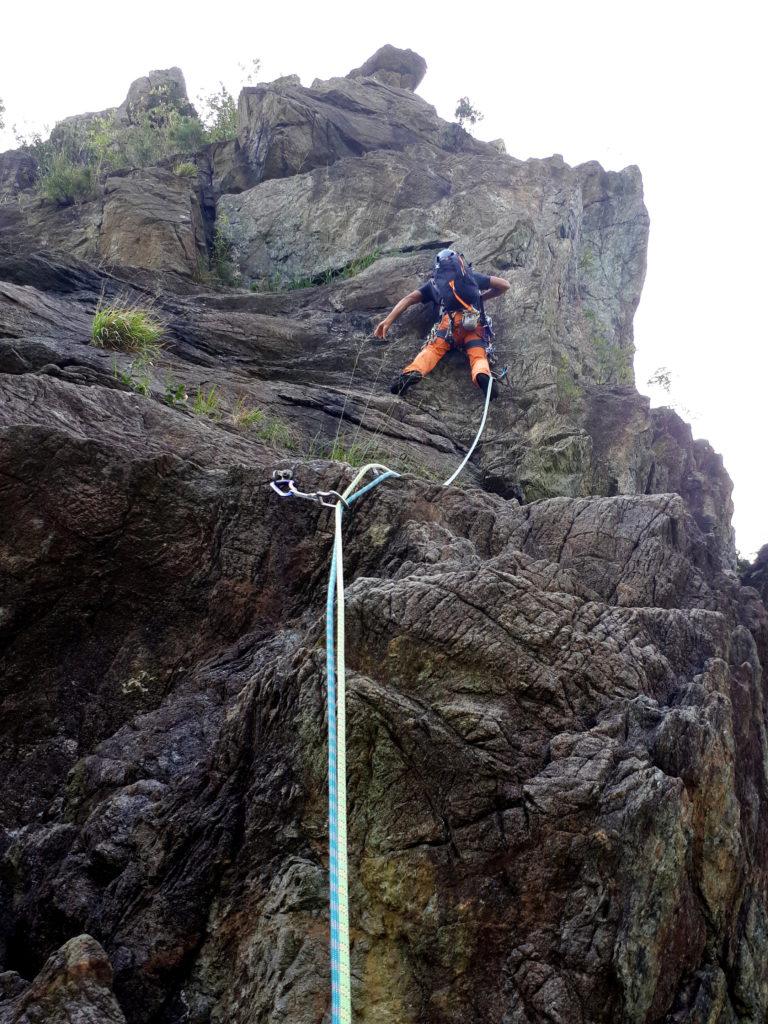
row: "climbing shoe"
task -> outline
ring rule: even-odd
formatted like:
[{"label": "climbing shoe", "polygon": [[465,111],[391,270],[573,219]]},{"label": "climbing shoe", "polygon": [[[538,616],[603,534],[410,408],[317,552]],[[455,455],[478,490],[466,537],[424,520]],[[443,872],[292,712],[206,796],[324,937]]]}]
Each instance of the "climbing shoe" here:
[{"label": "climbing shoe", "polygon": [[404,372],[400,374],[395,378],[390,387],[390,391],[396,395],[402,395],[408,388],[422,380],[424,376],[417,370],[408,372]]},{"label": "climbing shoe", "polygon": [[487,374],[481,372],[477,377],[477,383],[484,395],[487,395],[487,391],[489,384],[491,387],[491,392],[490,401],[494,400],[498,395],[499,391],[498,383],[491,377]]}]

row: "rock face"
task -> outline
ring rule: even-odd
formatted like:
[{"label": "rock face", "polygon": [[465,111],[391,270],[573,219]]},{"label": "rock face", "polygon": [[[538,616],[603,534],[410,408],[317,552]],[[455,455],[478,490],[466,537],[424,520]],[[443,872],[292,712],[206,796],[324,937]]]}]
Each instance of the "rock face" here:
[{"label": "rock face", "polygon": [[202,214],[195,189],[187,179],[158,167],[107,178],[99,234],[99,252],[108,264],[139,267],[151,270],[186,273],[205,257],[205,231]]},{"label": "rock face", "polygon": [[253,184],[265,179],[286,177],[329,165],[342,158],[379,150],[399,150],[408,145],[426,142],[436,148],[482,152],[490,147],[473,139],[457,125],[451,126],[437,117],[433,107],[416,95],[373,78],[352,79],[340,78],[316,83],[309,89],[293,84],[276,84],[244,88],[240,94],[238,140],[253,170]]},{"label": "rock face", "polygon": [[12,150],[0,154],[0,203],[6,203],[16,197],[20,191],[32,187],[36,178],[36,165],[34,160],[27,155],[18,151]]},{"label": "rock face", "polygon": [[[470,139],[453,150],[416,97],[378,75],[395,71],[381,51],[351,77],[304,90],[293,80],[244,93],[240,140],[199,153],[200,192],[161,167],[111,176],[93,204],[61,212],[24,193],[1,206],[0,311],[0,773],[0,1024],[49,1020],[85,1024],[320,1024],[328,1019],[327,829],[323,614],[333,514],[316,504],[278,498],[267,484],[275,466],[292,466],[302,490],[337,490],[352,478],[346,455],[379,457],[404,472],[359,502],[345,521],[353,1019],[370,1024],[663,1024],[759,1022],[768,1015],[768,744],[765,696],[768,632],[761,559],[739,585],[732,542],[730,484],[719,457],[670,410],[652,410],[631,384],[632,320],[644,276],[647,221],[637,169],[609,175],[593,163],[570,169],[559,158],[522,163]],[[435,246],[460,243],[482,268],[509,277],[513,288],[496,313],[497,341],[512,378],[458,487],[441,488],[474,436],[481,406],[457,353],[402,400],[385,390],[429,326],[424,309],[402,318],[388,347],[371,341],[372,324],[428,273]],[[315,281],[300,289],[257,292],[196,286],[184,269],[199,254],[212,202],[230,226],[242,272],[267,278],[280,268]],[[167,325],[163,353],[137,389],[135,359],[88,344],[97,304],[149,302]],[[311,112],[358,133],[311,132]],[[299,139],[309,140],[310,168],[295,166]],[[240,175],[237,195],[218,195],[227,174]],[[404,123],[379,125],[391,102]]]}]

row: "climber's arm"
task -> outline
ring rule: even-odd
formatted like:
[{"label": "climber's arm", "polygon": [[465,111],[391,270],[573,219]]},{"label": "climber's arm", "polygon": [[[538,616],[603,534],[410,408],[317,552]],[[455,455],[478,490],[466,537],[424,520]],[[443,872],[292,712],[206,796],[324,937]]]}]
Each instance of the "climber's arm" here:
[{"label": "climber's arm", "polygon": [[510,288],[510,282],[505,279],[494,276],[490,276],[490,288],[482,293],[482,297],[483,301],[502,295]]},{"label": "climber's arm", "polygon": [[423,298],[420,290],[415,290],[407,295],[398,302],[387,317],[377,325],[374,332],[374,336],[384,340],[388,330],[397,318],[411,306],[422,302]]}]

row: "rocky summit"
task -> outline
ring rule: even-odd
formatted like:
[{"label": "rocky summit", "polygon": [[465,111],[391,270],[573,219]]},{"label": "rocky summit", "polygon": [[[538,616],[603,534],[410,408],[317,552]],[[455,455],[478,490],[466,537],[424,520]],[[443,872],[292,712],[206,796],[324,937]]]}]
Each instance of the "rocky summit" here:
[{"label": "rocky summit", "polygon": [[[269,486],[274,469],[289,469],[302,491],[343,490],[363,461],[382,461],[400,473],[360,500],[344,518],[352,1019],[369,1024],[730,1024],[768,1019],[768,750],[764,673],[768,667],[767,554],[737,575],[730,482],[719,456],[670,409],[652,409],[634,385],[632,323],[644,280],[648,223],[638,168],[570,167],[559,157],[521,161],[444,120],[415,91],[426,69],[419,55],[387,46],[350,74],[304,87],[296,76],[243,89],[229,134],[206,138],[179,69],[149,73],[114,110],[67,119],[47,143],[0,155],[0,768],[0,1023],[5,1024],[321,1024],[330,1020],[324,610],[334,513],[314,502],[281,499]],[[441,487],[472,444],[484,406],[458,351],[401,398],[388,385],[420,347],[431,323],[425,305],[411,309],[380,343],[372,330],[392,306],[428,277],[436,251],[448,245],[465,253],[482,272],[507,278],[512,288],[489,305],[503,382],[479,444],[455,486]],[[114,313],[137,317],[129,337],[98,332]],[[166,152],[150,149],[161,131],[176,140]]]}]

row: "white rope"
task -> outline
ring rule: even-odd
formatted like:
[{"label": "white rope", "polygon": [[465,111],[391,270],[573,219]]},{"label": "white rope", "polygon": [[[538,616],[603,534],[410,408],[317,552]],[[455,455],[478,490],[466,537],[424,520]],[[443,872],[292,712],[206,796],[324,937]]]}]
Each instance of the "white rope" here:
[{"label": "white rope", "polygon": [[493,376],[489,377],[483,414],[480,426],[472,444],[461,463],[451,476],[442,484],[443,488],[451,485],[465,467],[475,448],[484,430],[494,383]]}]

